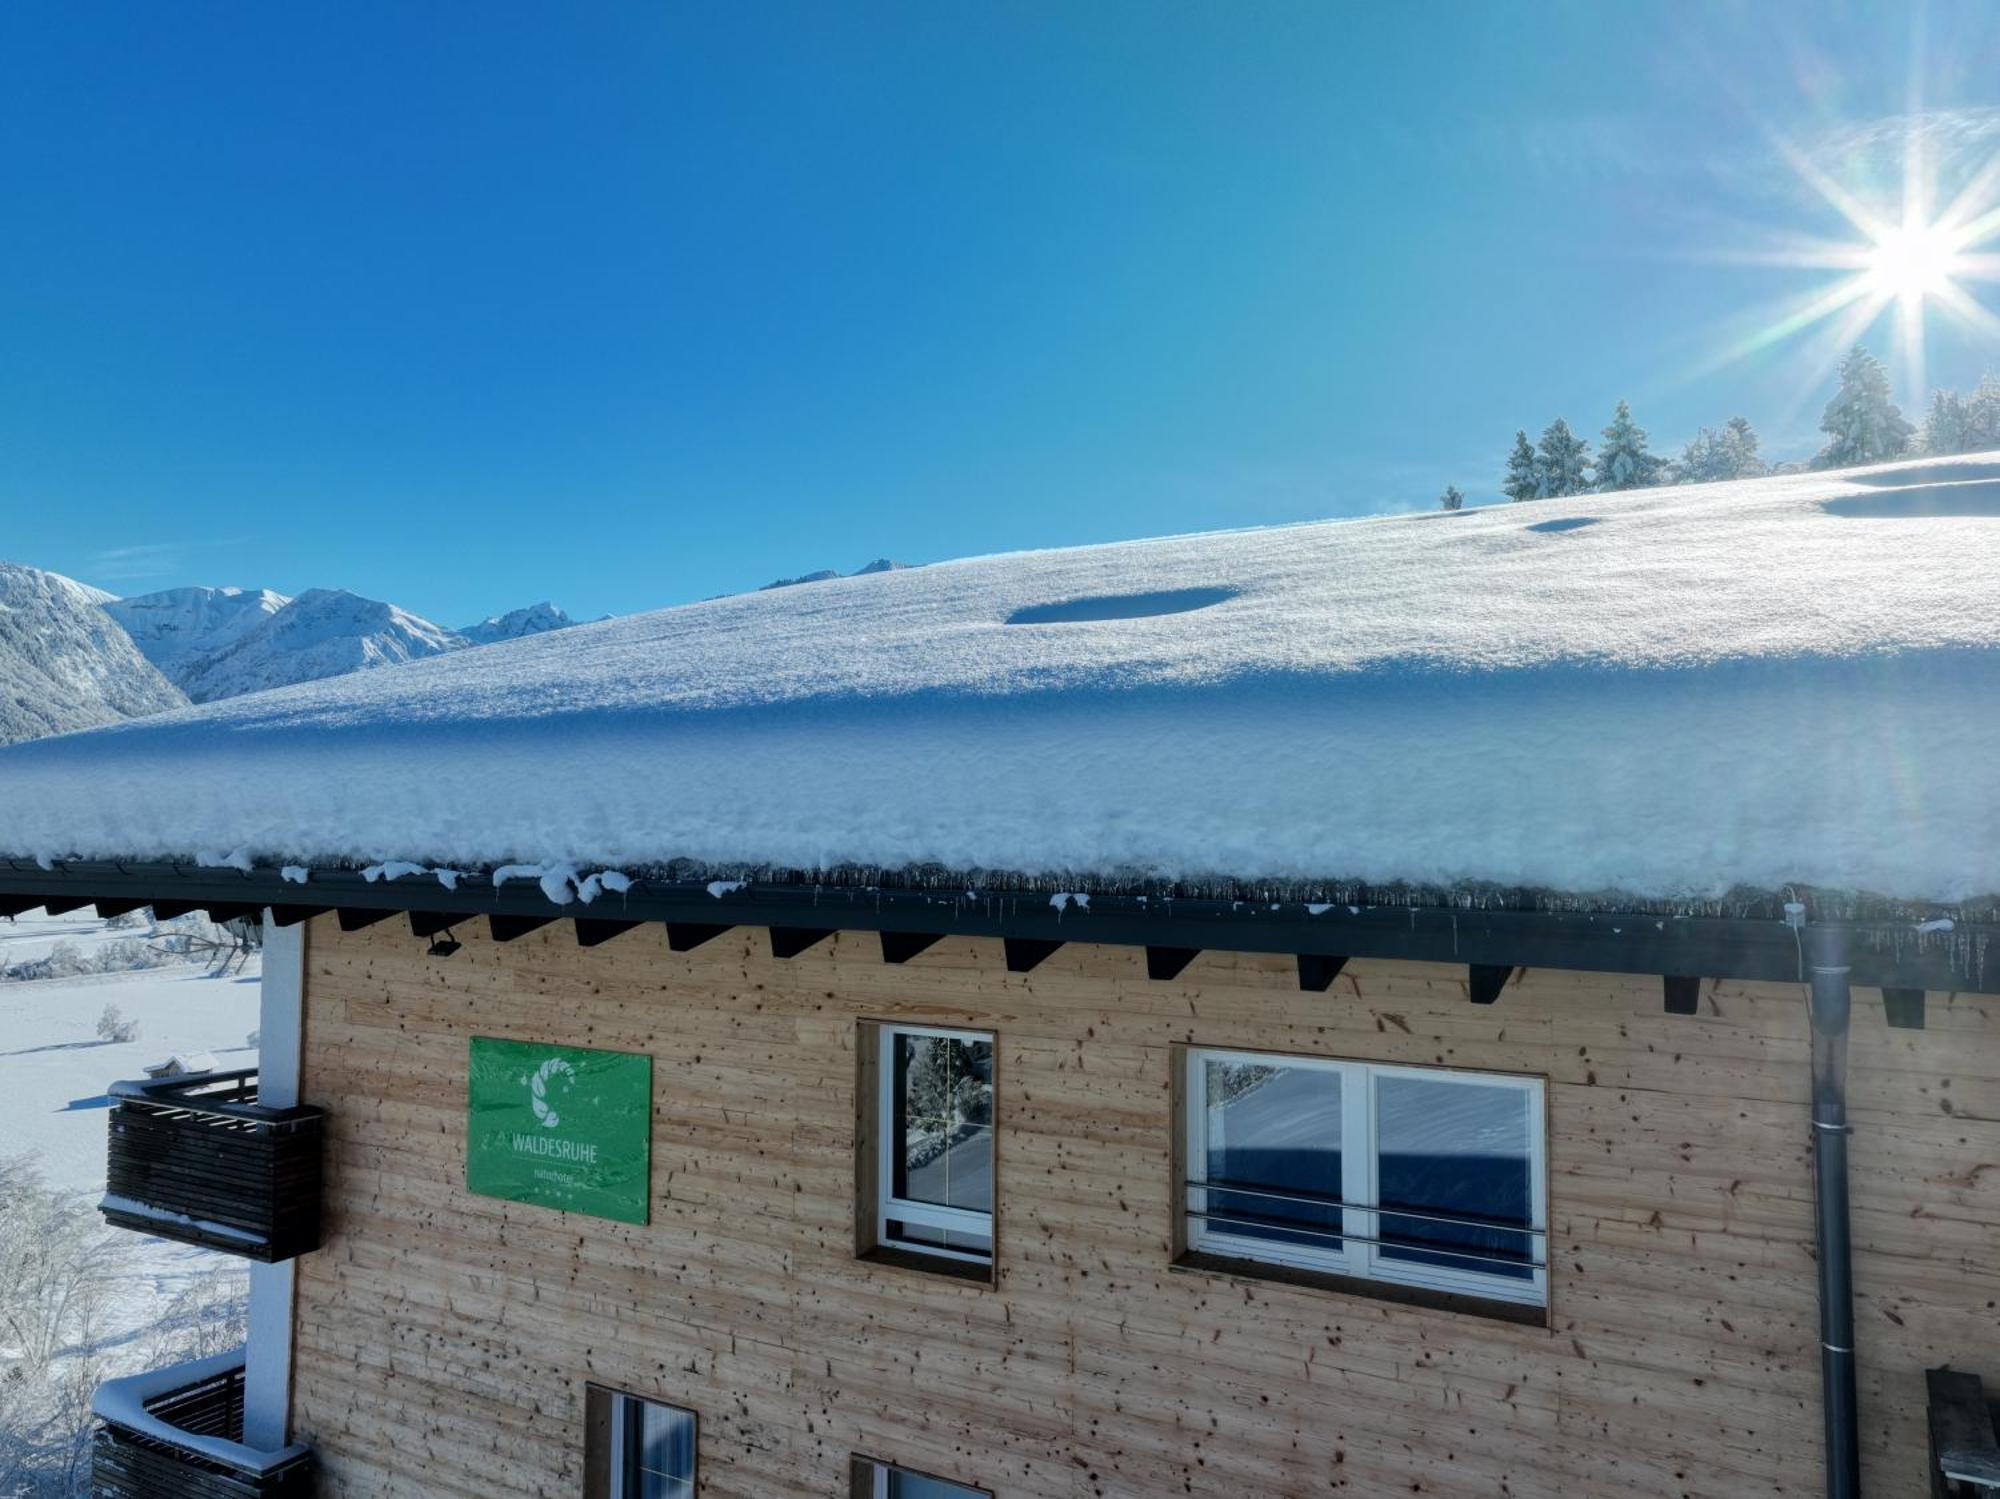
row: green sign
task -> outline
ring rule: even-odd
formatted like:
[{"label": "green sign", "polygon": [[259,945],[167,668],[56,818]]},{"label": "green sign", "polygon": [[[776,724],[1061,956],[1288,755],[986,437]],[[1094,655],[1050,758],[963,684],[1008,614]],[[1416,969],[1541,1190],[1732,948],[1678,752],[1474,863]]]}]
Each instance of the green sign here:
[{"label": "green sign", "polygon": [[533,1044],[475,1036],[470,1043],[467,1185],[471,1192],[636,1224],[650,1221],[651,1056]]}]

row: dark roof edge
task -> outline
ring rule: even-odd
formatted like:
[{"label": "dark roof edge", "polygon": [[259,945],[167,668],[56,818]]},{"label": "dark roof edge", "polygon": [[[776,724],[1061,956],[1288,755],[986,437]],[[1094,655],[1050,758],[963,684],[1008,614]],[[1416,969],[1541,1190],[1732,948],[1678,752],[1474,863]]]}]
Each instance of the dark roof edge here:
[{"label": "dark roof edge", "polygon": [[[1795,982],[1804,976],[1800,906],[1791,918],[1504,909],[1465,905],[1359,904],[1021,890],[746,882],[742,884],[636,879],[625,893],[605,891],[589,902],[552,903],[536,880],[464,876],[453,890],[428,873],[370,880],[358,871],[314,871],[306,884],[284,879],[277,869],[70,861],[46,868],[34,863],[0,862],[0,898],[171,901],[193,905],[412,911],[473,918],[481,915],[940,934],[1071,942]],[[1848,920],[1824,909],[1814,915],[1847,927],[1853,983],[1878,987],[2000,993],[2000,961],[1988,960],[2000,925],[1962,921]]]}]

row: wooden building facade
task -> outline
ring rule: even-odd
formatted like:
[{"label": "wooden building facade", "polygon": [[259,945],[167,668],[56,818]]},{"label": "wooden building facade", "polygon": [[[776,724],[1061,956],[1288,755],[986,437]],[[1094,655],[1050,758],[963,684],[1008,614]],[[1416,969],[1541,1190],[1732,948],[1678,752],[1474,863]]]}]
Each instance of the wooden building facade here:
[{"label": "wooden building facade", "polygon": [[[559,924],[503,944],[469,931],[452,957],[436,958],[398,922],[347,933],[322,916],[306,940],[302,1089],[327,1111],[325,1248],[298,1261],[291,1434],[314,1450],[328,1495],[553,1496],[583,1493],[591,1384],[696,1413],[697,1493],[717,1499],[844,1494],[857,1455],[1008,1497],[1352,1494],[1737,1496],[1820,1492],[1823,1466],[1805,988],[1795,983],[1704,980],[1694,1015],[1666,1013],[1657,978],[1527,968],[1489,1005],[1470,1004],[1464,966],[1357,958],[1322,992],[1303,991],[1287,958],[1207,951],[1167,981],[1150,977],[1143,949],[1073,944],[1016,974],[993,939],[946,938],[904,963],[885,963],[873,933],[841,932],[783,960],[751,926],[672,953],[653,929],[585,949]],[[1545,1085],[1546,1306],[1417,1303],[1274,1271],[1187,1264],[1175,1106],[1177,1069],[1189,1046],[1535,1079]],[[1923,1030],[1889,1027],[1877,991],[1856,987],[1849,1093],[1862,1468],[1870,1495],[1927,1494],[1924,1370],[1943,1364],[1999,1375],[2000,1001],[1981,993],[1933,994]],[[960,1278],[856,1254],[871,1024],[956,1028],[994,1038],[992,1277]],[[642,1053],[652,1057],[650,1224],[624,1224],[475,1195],[466,1189],[467,1055],[474,1036]]]}]

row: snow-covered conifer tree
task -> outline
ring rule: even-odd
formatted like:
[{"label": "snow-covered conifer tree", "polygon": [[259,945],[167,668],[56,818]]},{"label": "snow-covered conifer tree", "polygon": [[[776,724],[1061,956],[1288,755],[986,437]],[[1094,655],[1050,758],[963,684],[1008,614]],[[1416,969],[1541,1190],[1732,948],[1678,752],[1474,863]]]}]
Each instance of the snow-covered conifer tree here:
[{"label": "snow-covered conifer tree", "polygon": [[1455,485],[1447,485],[1439,500],[1440,508],[1445,511],[1457,511],[1463,508],[1465,496]]},{"label": "snow-covered conifer tree", "polygon": [[1557,417],[1544,432],[1536,452],[1540,480],[1539,497],[1560,497],[1588,492],[1591,488],[1588,444],[1573,433],[1564,419]]},{"label": "snow-covered conifer tree", "polygon": [[1965,451],[1967,403],[1957,392],[1941,388],[1933,391],[1931,403],[1919,439],[1920,448],[1927,454],[1951,454]]},{"label": "snow-covered conifer tree", "polygon": [[1674,482],[1681,484],[1699,484],[1713,482],[1725,476],[1722,471],[1725,463],[1722,439],[1714,430],[1704,427],[1684,445],[1681,455],[1674,465]]},{"label": "snow-covered conifer tree", "polygon": [[1834,468],[1881,462],[1907,452],[1914,429],[1892,400],[1887,372],[1882,364],[1858,343],[1842,361],[1839,390],[1824,411],[1821,428],[1830,435],[1828,443],[1814,459],[1815,468]]},{"label": "snow-covered conifer tree", "polygon": [[1695,484],[1758,477],[1770,471],[1759,453],[1759,439],[1747,419],[1736,415],[1720,431],[1703,427],[1685,446],[1675,468],[1674,483]]},{"label": "snow-covered conifer tree", "polygon": [[1731,417],[1722,435],[1722,441],[1728,472],[1723,477],[1738,479],[1760,477],[1768,471],[1768,466],[1759,454],[1759,439],[1747,418],[1740,415]]},{"label": "snow-covered conifer tree", "polygon": [[1518,430],[1513,448],[1509,456],[1501,489],[1511,500],[1517,502],[1538,498],[1542,492],[1542,480],[1538,458],[1523,430]]},{"label": "snow-covered conifer tree", "polygon": [[1979,385],[1964,402],[1964,422],[1961,434],[1962,452],[1984,452],[2000,449],[2000,378],[1989,372],[1982,379]]},{"label": "snow-covered conifer tree", "polygon": [[1633,421],[1628,402],[1620,399],[1612,423],[1603,430],[1603,443],[1596,462],[1596,487],[1603,492],[1648,487],[1658,482],[1663,460],[1648,450],[1648,434]]}]

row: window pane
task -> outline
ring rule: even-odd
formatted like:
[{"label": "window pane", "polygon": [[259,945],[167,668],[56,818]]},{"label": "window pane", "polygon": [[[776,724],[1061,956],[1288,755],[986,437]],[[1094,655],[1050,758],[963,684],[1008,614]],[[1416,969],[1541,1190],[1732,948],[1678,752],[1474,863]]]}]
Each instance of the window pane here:
[{"label": "window pane", "polygon": [[[1522,1279],[1533,1277],[1533,1236],[1487,1225],[1533,1224],[1530,1111],[1535,1097],[1531,1090],[1453,1079],[1382,1075],[1376,1082],[1380,1206],[1478,1222],[1442,1222],[1384,1212],[1379,1220],[1382,1258]],[[1474,1251],[1479,1257],[1429,1251],[1414,1246],[1444,1246]]]},{"label": "window pane", "polygon": [[639,1434],[638,1466],[646,1473],[679,1480],[692,1479],[695,1469],[695,1419],[691,1412],[641,1401],[635,1398],[632,1403],[639,1408],[637,1419]]},{"label": "window pane", "polygon": [[887,1488],[890,1499],[987,1499],[982,1491],[941,1480],[890,1468]]},{"label": "window pane", "polygon": [[696,1465],[696,1417],[691,1411],[591,1385],[588,1396],[590,1416],[586,1462],[588,1492],[602,1499],[692,1499]]},{"label": "window pane", "polygon": [[[1341,1075],[1326,1069],[1208,1059],[1204,1071],[1204,1179],[1210,1186],[1201,1220],[1207,1232],[1322,1249],[1340,1249],[1342,1169]],[[1259,1194],[1216,1189],[1230,1186],[1261,1189]]]},{"label": "window pane", "polygon": [[893,1195],[904,1200],[980,1212],[992,1211],[992,1046],[989,1041],[899,1034],[894,1037],[894,1050]]}]

